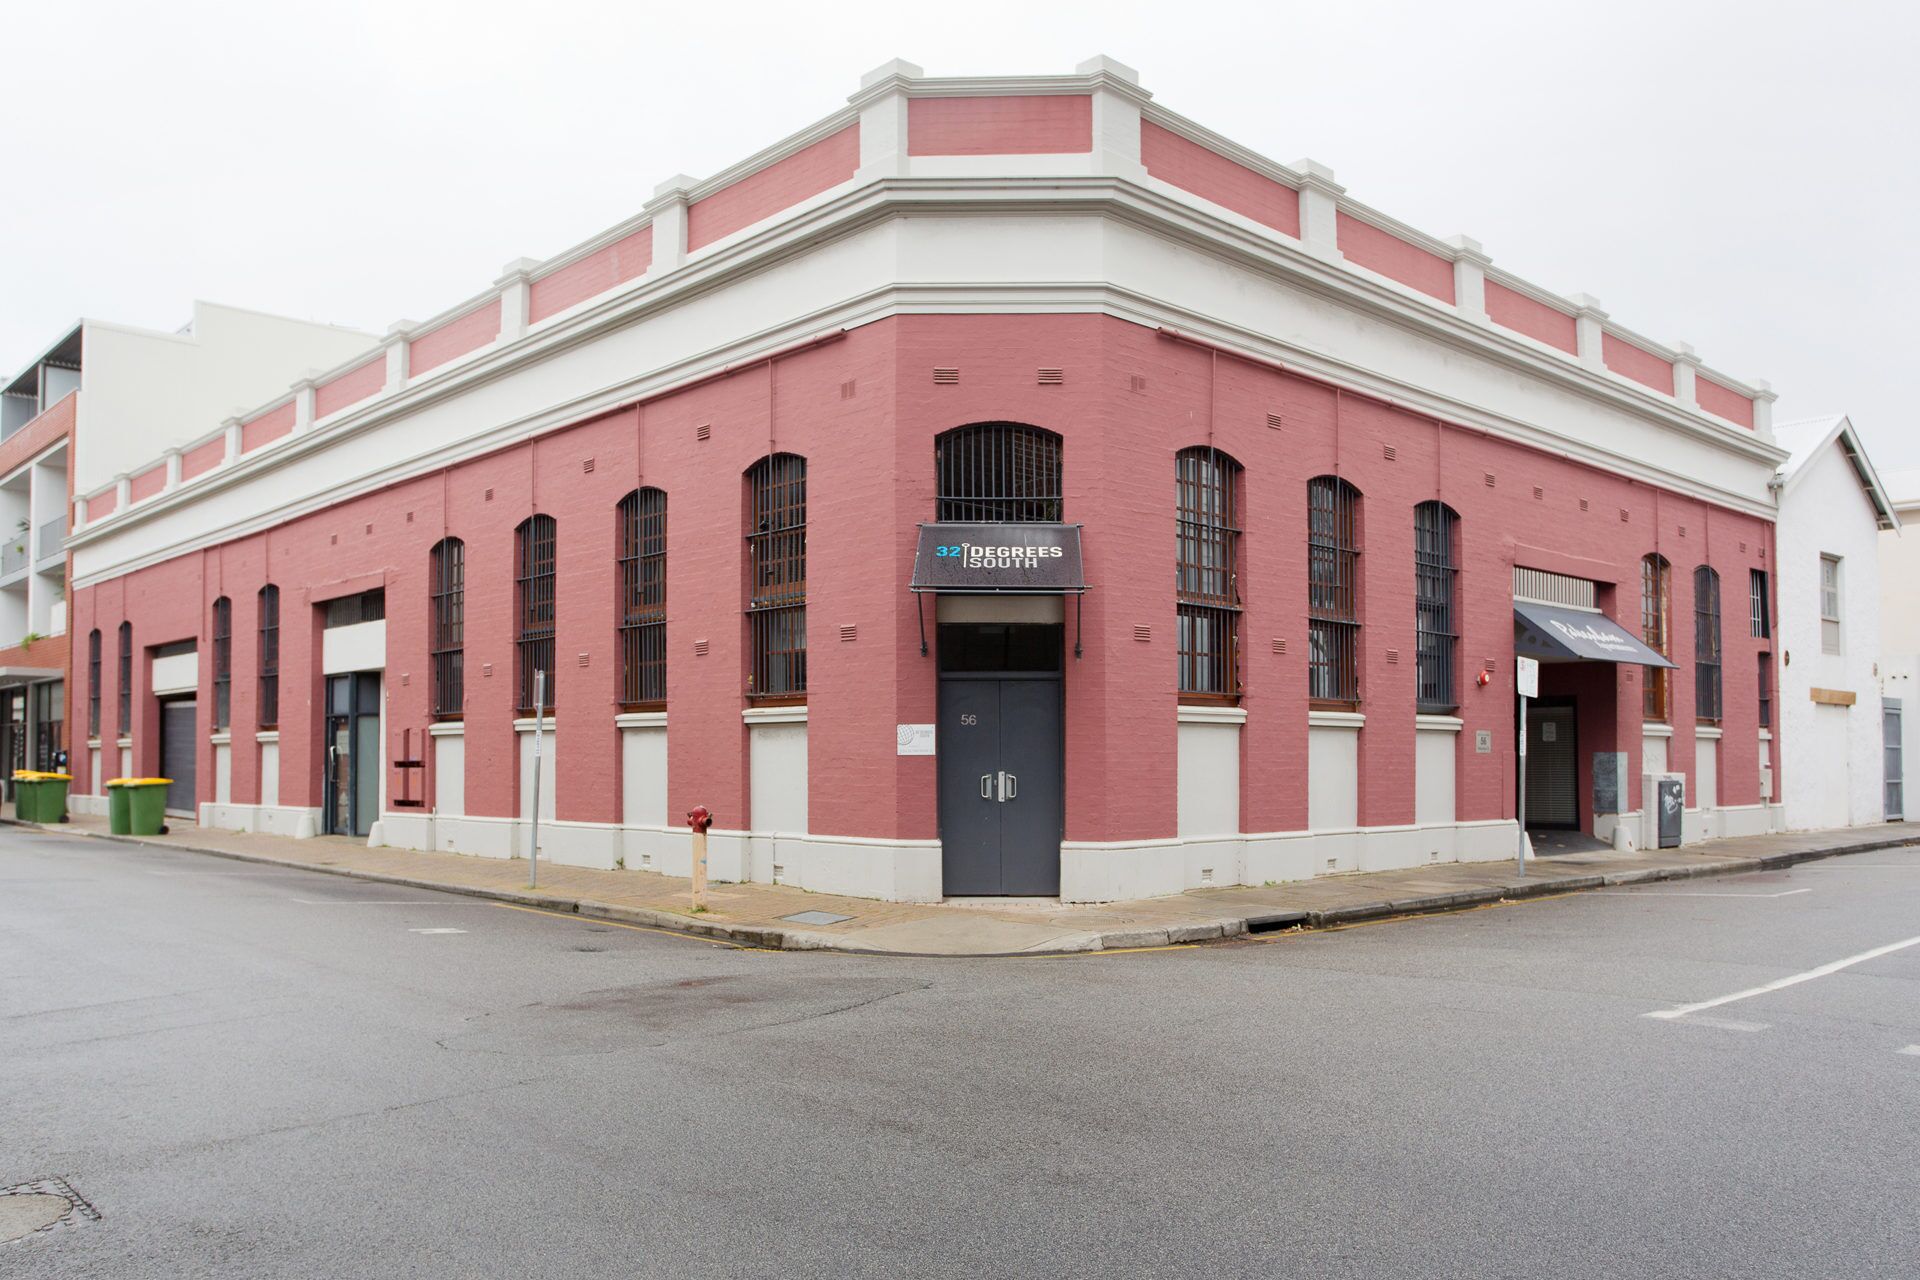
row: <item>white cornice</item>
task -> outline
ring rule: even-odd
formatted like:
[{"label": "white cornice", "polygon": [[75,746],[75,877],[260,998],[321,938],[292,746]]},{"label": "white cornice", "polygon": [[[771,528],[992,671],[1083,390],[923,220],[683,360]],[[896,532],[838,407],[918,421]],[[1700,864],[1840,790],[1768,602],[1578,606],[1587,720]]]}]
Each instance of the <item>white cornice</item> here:
[{"label": "white cornice", "polygon": [[1109,70],[1098,70],[1060,76],[991,77],[889,77],[864,86],[848,98],[849,105],[856,109],[901,88],[913,97],[1016,96],[1061,96],[1090,94],[1096,91],[1111,92],[1139,103],[1149,102],[1153,95],[1137,83]]}]

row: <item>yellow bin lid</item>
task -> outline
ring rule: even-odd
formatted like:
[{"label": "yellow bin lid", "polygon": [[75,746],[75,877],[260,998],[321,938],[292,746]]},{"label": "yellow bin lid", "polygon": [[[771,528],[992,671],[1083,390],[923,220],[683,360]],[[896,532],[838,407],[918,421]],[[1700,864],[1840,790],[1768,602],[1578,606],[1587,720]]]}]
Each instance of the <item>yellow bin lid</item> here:
[{"label": "yellow bin lid", "polygon": [[119,778],[107,780],[106,786],[124,786],[128,787],[162,785],[169,785],[173,780],[168,778],[160,777],[150,777],[146,778]]}]

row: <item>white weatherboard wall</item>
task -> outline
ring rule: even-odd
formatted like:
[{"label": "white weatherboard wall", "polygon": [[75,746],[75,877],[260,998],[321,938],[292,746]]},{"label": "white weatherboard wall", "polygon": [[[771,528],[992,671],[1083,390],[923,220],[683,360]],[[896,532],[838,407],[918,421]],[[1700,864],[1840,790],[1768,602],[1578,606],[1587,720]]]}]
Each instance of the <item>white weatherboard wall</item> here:
[{"label": "white weatherboard wall", "polygon": [[[1879,541],[1875,512],[1851,463],[1837,444],[1824,447],[1807,460],[1782,493],[1778,532],[1779,615],[1776,637],[1781,653],[1779,703],[1782,734],[1782,786],[1787,826],[1797,831],[1884,821],[1882,717],[1877,666],[1881,647]],[[1822,555],[1841,557],[1841,654],[1823,653],[1820,611]],[[1810,694],[1814,688],[1854,694],[1853,706],[1817,705]]]}]

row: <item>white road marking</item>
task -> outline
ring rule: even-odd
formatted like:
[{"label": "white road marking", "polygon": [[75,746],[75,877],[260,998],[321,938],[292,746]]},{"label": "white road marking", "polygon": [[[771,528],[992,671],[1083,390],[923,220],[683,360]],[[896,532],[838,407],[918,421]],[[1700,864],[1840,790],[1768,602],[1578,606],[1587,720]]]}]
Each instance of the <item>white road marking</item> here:
[{"label": "white road marking", "polygon": [[1813,892],[1809,887],[1775,893],[1723,893],[1680,891],[1657,892],[1650,896],[1669,897],[1721,898],[1774,899]]},{"label": "white road marking", "polygon": [[1706,1001],[1645,1013],[1643,1017],[1671,1020],[1685,1017],[1712,1008],[1766,994],[1835,973],[1858,964],[1920,944],[1920,936],[1879,947],[1756,987]]},{"label": "white road marking", "polygon": [[1745,1021],[1695,1015],[1684,1020],[1689,1025],[1697,1025],[1730,1031],[1754,1033],[1768,1030],[1771,1024],[1760,1022]]},{"label": "white road marking", "polygon": [[1913,1056],[1920,1056],[1920,1044],[1914,1044],[1895,1051],[1899,1054]]},{"label": "white road marking", "polygon": [[455,928],[413,928],[408,931],[420,934],[436,935],[447,934],[464,934],[466,930]]}]

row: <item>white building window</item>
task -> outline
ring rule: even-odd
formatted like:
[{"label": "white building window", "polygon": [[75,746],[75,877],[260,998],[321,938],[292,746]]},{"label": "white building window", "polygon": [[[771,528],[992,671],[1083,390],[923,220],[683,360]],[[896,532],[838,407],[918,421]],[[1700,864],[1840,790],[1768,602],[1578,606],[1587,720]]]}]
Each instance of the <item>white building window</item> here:
[{"label": "white building window", "polygon": [[1839,556],[1821,555],[1821,630],[1823,651],[1830,654],[1842,653],[1841,594],[1841,562]]}]

